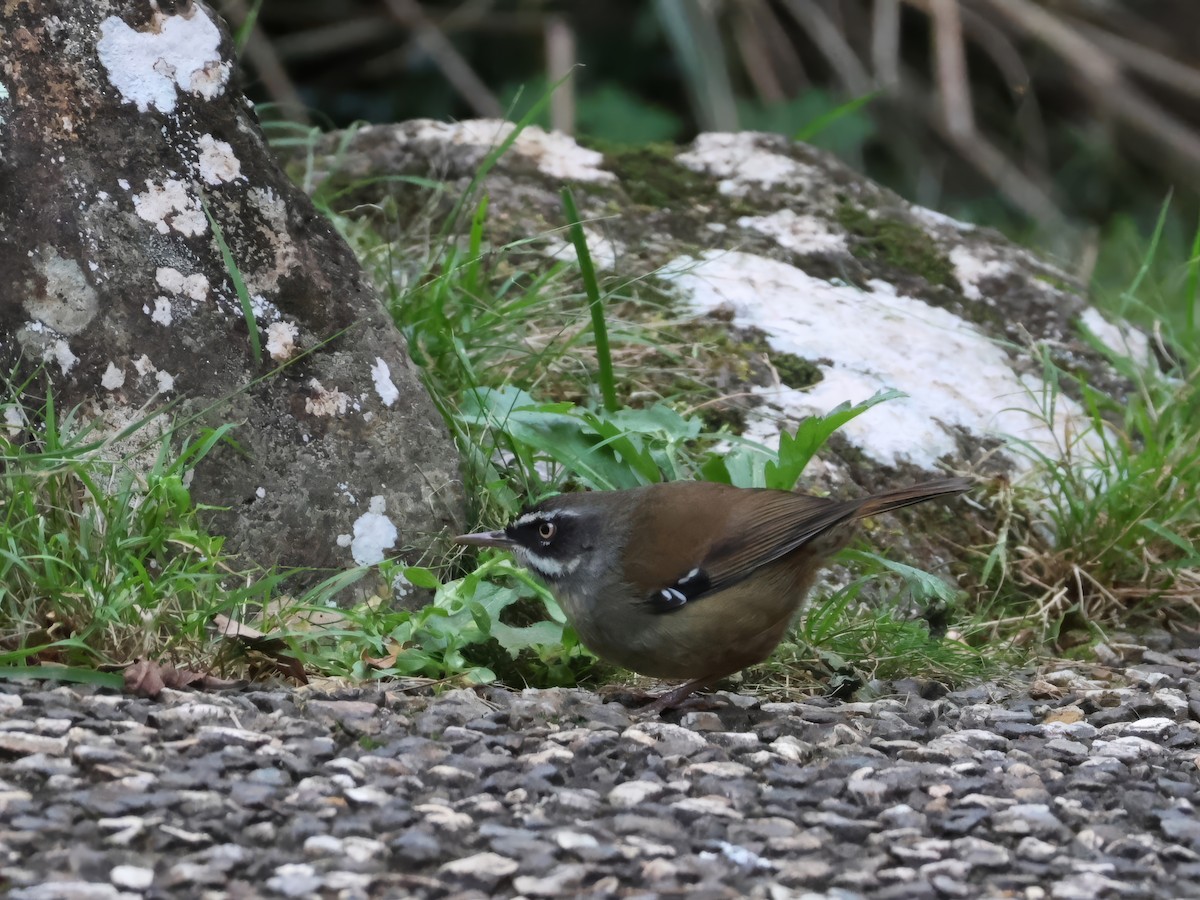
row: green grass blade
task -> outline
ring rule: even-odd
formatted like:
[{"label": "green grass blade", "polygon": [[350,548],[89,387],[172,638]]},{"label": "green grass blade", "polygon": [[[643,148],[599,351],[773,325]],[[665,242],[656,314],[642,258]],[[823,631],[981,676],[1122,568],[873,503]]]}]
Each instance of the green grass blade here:
[{"label": "green grass blade", "polygon": [[220,251],[224,266],[231,280],[240,303],[246,324],[253,357],[256,365],[261,363],[262,354],[260,336],[247,287],[233,257],[230,247],[224,238],[222,229],[212,213],[206,197],[201,193],[201,200],[203,209],[213,231],[214,237]]},{"label": "green grass blade", "polygon": [[105,672],[80,667],[62,666],[0,666],[0,680],[46,680],[96,685],[120,690],[124,687],[124,677],[121,673]]},{"label": "green grass blade", "polygon": [[604,306],[581,220],[570,188],[564,187],[561,192],[562,202],[568,221],[570,238],[575,249],[585,290],[589,302],[598,366],[598,374],[604,407],[608,412],[615,412],[618,408]]},{"label": "green grass blade", "polygon": [[1187,265],[1187,278],[1183,298],[1186,305],[1185,315],[1186,335],[1190,342],[1197,338],[1196,325],[1197,306],[1200,301],[1200,223],[1198,223],[1194,236]]},{"label": "green grass blade", "polygon": [[857,112],[879,96],[880,91],[873,91],[851,100],[815,118],[793,136],[796,141],[807,142],[841,119]]}]

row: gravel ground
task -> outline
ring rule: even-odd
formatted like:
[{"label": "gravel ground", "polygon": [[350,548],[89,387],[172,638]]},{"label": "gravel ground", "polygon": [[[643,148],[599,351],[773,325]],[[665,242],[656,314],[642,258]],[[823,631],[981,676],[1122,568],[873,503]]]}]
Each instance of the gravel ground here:
[{"label": "gravel ground", "polygon": [[622,706],[583,690],[460,690],[420,697],[390,687],[207,694],[166,691],[156,700],[40,683],[0,684],[0,889],[16,900],[165,897],[542,897],[1113,898],[1200,897],[1200,678],[1200,650],[1138,651],[1135,665],[1113,671],[1061,670],[1014,686],[992,684],[947,694],[899,684],[895,696],[872,702],[767,703],[724,693],[715,709],[641,722]]}]

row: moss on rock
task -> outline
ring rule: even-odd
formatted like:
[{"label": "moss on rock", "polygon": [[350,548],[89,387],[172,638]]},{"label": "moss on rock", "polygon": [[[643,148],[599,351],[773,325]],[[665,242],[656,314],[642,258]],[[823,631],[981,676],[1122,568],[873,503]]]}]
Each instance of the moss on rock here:
[{"label": "moss on rock", "polygon": [[852,242],[851,251],[859,259],[878,262],[922,277],[931,285],[959,289],[951,261],[940,252],[934,241],[919,227],[899,219],[872,215],[868,210],[849,202],[844,202],[837,208],[837,220],[857,241]]}]

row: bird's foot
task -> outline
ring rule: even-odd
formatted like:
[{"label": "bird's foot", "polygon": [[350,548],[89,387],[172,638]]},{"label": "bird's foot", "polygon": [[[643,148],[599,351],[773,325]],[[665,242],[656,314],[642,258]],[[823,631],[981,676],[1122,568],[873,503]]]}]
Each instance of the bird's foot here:
[{"label": "bird's foot", "polygon": [[706,686],[711,679],[696,679],[661,695],[657,699],[645,706],[640,708],[633,714],[633,719],[644,720],[660,716],[663,712],[673,709],[704,710],[719,708],[725,704],[715,698],[704,696],[692,696],[693,692]]}]

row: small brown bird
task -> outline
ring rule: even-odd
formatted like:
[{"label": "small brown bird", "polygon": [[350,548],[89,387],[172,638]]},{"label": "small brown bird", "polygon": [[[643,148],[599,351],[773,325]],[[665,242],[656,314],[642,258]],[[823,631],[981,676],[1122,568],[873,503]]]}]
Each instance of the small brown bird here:
[{"label": "small brown bird", "polygon": [[457,543],[506,549],[547,583],[586,647],[605,660],[645,675],[688,683],[661,696],[647,711],[657,713],[678,704],[692,692],[766,658],[781,640],[822,564],[851,540],[855,520],[970,489],[972,482],[965,478],[949,478],[892,490],[860,500],[841,501],[781,490],[748,489],[703,482],[660,483],[632,489],[558,495],[539,504],[501,530],[455,537]]}]

